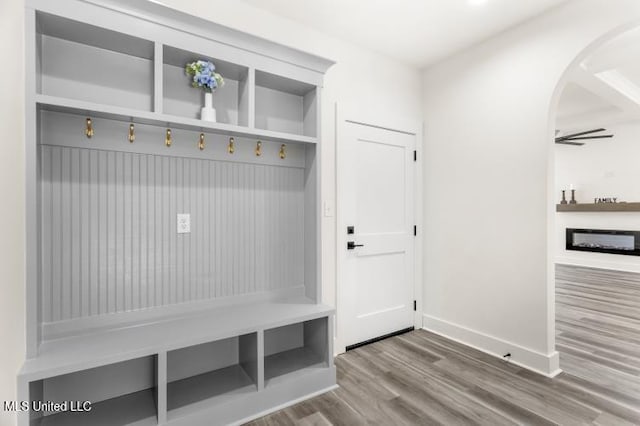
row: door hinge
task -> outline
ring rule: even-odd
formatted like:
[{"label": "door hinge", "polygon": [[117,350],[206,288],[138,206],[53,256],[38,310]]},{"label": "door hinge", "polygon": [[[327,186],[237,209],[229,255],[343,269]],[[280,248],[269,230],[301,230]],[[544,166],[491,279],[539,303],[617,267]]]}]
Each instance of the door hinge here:
[{"label": "door hinge", "polygon": [[416,311],[417,311],[417,302],[415,299],[413,302],[413,310]]},{"label": "door hinge", "polygon": [[417,237],[417,225],[414,225],[413,232],[415,237],[416,235]]},{"label": "door hinge", "polygon": [[417,150],[414,150],[414,162],[418,161],[417,160]]}]

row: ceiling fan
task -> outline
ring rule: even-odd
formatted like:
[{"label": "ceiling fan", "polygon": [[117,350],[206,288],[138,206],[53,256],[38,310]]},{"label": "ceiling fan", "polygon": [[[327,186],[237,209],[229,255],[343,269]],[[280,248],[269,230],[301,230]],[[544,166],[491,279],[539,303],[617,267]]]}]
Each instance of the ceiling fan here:
[{"label": "ceiling fan", "polygon": [[[560,144],[580,146],[584,145],[584,142],[575,142],[581,140],[598,139],[611,138],[615,135],[610,134],[604,135],[594,135],[592,134],[607,131],[603,128],[601,128],[591,130],[572,134],[560,136],[556,136],[555,143]],[[557,130],[556,135],[561,131]]]}]

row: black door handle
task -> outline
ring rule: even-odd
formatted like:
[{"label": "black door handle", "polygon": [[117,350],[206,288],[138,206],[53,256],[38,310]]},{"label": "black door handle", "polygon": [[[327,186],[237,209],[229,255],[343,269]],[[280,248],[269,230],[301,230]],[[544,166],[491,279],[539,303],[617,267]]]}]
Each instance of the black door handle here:
[{"label": "black door handle", "polygon": [[347,249],[350,250],[352,250],[356,248],[357,247],[362,247],[365,245],[361,244],[357,244],[353,241],[348,241],[347,245]]}]

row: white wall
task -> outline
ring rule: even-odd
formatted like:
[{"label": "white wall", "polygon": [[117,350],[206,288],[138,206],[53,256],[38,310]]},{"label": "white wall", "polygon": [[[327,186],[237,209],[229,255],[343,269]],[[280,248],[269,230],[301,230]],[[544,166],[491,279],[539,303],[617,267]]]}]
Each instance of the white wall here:
[{"label": "white wall", "polygon": [[567,3],[549,13],[500,35],[429,69],[424,72],[425,162],[425,266],[424,319],[426,327],[498,355],[511,351],[513,360],[549,375],[556,371],[558,359],[554,350],[552,250],[555,244],[553,221],[553,172],[548,173],[554,127],[550,123],[550,106],[559,81],[570,64],[583,49],[613,29],[640,19],[640,3],[632,0],[581,0]]},{"label": "white wall", "polygon": [[[555,194],[558,203],[561,198],[561,190],[569,188],[570,184],[575,185],[577,202],[590,203],[597,197],[617,197],[619,201],[636,202],[640,201],[640,168],[637,163],[640,156],[640,121],[607,126],[608,133],[616,135],[613,139],[586,141],[584,146],[555,145],[555,171],[556,175]],[[621,213],[617,212],[599,213],[578,213],[558,212],[556,216],[556,259],[558,263],[640,272],[640,257],[575,251],[566,251],[565,246],[565,228],[611,229],[618,230],[640,230],[640,213]],[[571,194],[567,190],[567,199]]]},{"label": "white wall", "polygon": [[[335,212],[335,135],[334,106],[335,102],[348,107],[356,106],[358,111],[368,115],[388,115],[415,120],[421,119],[421,76],[418,70],[381,55],[321,34],[288,20],[233,0],[165,0],[164,3],[173,8],[312,53],[333,59],[338,62],[326,76],[322,110],[323,118],[321,157],[323,172],[322,197]],[[3,150],[0,156],[0,192],[3,202],[0,218],[9,225],[0,241],[0,269],[2,273],[2,296],[0,300],[0,340],[3,344],[0,353],[0,399],[15,399],[15,375],[24,358],[24,265],[23,261],[24,239],[23,235],[24,217],[23,200],[24,196],[23,115],[23,39],[23,2],[19,0],[0,1],[0,34],[4,65],[0,71],[0,86],[2,90],[0,100],[0,126]],[[323,282],[325,302],[335,305],[335,216],[323,218]],[[13,417],[0,412],[0,425],[10,424]]]},{"label": "white wall", "polygon": [[[0,73],[0,145],[2,151],[0,155],[0,195],[2,202],[0,209],[0,223],[4,224],[0,245],[0,356],[0,401],[15,399],[16,374],[22,363],[25,351],[24,270],[24,153],[24,124],[23,89],[24,85],[23,70],[23,2],[18,0],[0,2],[0,53],[4,64]],[[0,405],[0,425],[10,424],[14,417],[5,413]]]}]

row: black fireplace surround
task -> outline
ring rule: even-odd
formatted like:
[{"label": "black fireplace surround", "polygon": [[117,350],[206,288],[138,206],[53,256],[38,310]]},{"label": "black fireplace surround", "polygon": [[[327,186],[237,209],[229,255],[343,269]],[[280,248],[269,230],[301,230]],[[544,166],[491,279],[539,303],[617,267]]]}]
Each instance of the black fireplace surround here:
[{"label": "black fireplace surround", "polygon": [[640,256],[640,231],[603,230],[595,229],[584,229],[566,228],[566,249],[569,250],[594,252],[627,255]]}]

